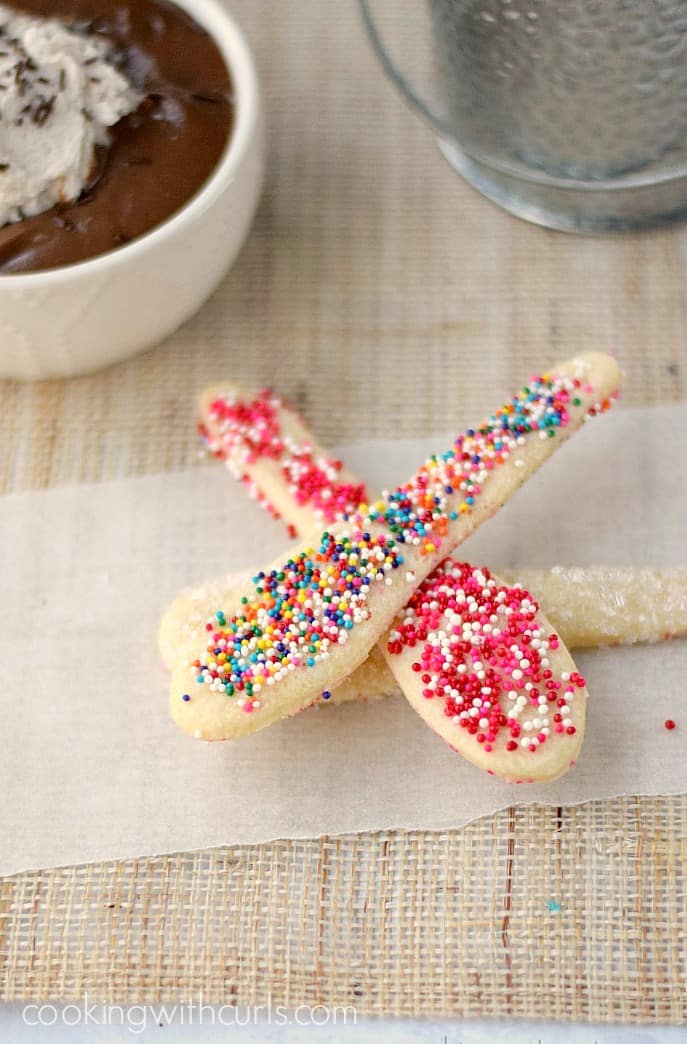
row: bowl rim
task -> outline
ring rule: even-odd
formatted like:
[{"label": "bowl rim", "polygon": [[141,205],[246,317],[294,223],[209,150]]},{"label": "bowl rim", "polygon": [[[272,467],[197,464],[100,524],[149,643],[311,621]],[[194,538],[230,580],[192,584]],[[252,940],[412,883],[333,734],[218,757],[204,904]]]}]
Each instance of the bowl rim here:
[{"label": "bowl rim", "polygon": [[38,288],[42,285],[66,282],[95,274],[103,270],[127,264],[193,223],[211,206],[233,180],[258,130],[260,110],[260,93],[256,65],[246,38],[234,18],[219,0],[171,0],[174,4],[192,17],[213,37],[228,67],[235,97],[235,117],[222,157],[206,182],[182,207],[159,224],[130,243],[85,260],[45,270],[13,273],[0,273],[0,285],[16,290],[26,287]]}]

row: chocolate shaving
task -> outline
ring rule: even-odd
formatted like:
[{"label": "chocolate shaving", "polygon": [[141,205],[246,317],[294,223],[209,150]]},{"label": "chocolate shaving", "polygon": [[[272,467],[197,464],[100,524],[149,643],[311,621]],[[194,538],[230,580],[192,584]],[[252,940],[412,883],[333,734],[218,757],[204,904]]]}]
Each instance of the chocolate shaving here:
[{"label": "chocolate shaving", "polygon": [[33,116],[34,123],[38,126],[43,126],[49,118],[53,111],[57,97],[53,96],[47,99],[43,99],[34,107]]}]

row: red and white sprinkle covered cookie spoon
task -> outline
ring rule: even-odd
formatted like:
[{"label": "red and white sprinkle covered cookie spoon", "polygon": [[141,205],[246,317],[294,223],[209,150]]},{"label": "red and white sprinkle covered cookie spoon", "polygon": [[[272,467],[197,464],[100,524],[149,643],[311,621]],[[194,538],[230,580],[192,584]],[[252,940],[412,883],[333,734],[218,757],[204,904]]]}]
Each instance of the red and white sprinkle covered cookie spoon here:
[{"label": "red and white sprinkle covered cookie spoon", "polygon": [[225,383],[205,389],[199,400],[199,430],[209,450],[225,463],[230,473],[245,484],[251,496],[275,518],[284,518],[290,537],[305,536],[355,511],[368,500],[364,484],[345,469],[342,461],[329,454],[314,440],[297,411],[267,389],[248,399],[238,386]]},{"label": "red and white sprinkle covered cookie spoon", "polygon": [[434,567],[498,508],[586,417],[605,409],[621,384],[617,364],[608,356],[592,353],[575,358],[538,377],[481,425],[459,436],[450,450],[429,459],[409,482],[384,496],[381,501],[325,528],[318,538],[255,576],[241,613],[228,619],[220,607],[208,623],[191,670],[178,666],[172,677],[171,704],[174,720],[200,739],[226,739],[248,734],[305,707],[338,684],[360,664]]},{"label": "red and white sprinkle covered cookie spoon", "polygon": [[385,657],[405,697],[423,720],[456,751],[491,774],[513,781],[548,781],[563,775],[576,760],[584,736],[586,689],[571,657],[530,594],[519,586],[507,586],[486,570],[447,558],[419,587],[395,621],[385,644]]}]

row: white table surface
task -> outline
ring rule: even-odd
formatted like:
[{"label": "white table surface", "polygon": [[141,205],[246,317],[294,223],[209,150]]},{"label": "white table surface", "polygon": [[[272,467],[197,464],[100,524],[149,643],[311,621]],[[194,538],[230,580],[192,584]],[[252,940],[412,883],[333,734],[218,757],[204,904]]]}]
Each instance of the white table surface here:
[{"label": "white table surface", "polygon": [[[507,1022],[440,1020],[385,1020],[359,1019],[356,1024],[302,1025],[271,1025],[254,1018],[252,1011],[245,1009],[223,1014],[225,1025],[212,1024],[212,1015],[207,1011],[202,1025],[181,1025],[173,1016],[173,1005],[167,1005],[167,1020],[157,1004],[147,1008],[111,1009],[112,1026],[95,1025],[93,1019],[102,1017],[99,1005],[88,1024],[83,1023],[84,1006],[44,1006],[40,1014],[35,1006],[14,1005],[0,1006],[0,1040],[9,1044],[96,1044],[127,1041],[162,1042],[169,1044],[202,1044],[229,1040],[234,1044],[375,1044],[540,1044],[676,1044],[687,1040],[687,1027],[595,1026],[523,1021]],[[52,1027],[37,1025],[39,1013],[44,1022],[58,1021]],[[319,1009],[314,1016],[324,1022],[326,1015]],[[64,1025],[76,1021],[81,1018],[81,1025]]]}]

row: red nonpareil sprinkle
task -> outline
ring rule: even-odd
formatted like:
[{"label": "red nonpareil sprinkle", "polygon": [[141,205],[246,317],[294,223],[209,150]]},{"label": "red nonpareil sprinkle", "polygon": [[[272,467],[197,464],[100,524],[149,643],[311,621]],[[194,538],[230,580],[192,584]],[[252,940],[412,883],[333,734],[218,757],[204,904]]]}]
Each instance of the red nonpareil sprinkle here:
[{"label": "red nonpareil sprinkle", "polygon": [[674,730],[676,727],[676,722],[672,719],[667,719],[664,723],[665,728],[670,731]]}]

